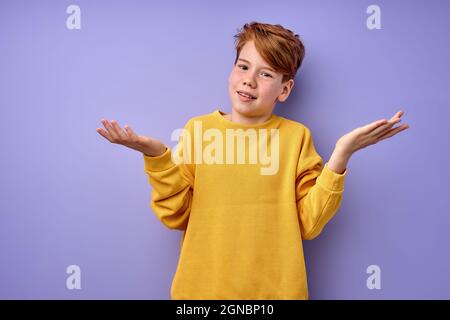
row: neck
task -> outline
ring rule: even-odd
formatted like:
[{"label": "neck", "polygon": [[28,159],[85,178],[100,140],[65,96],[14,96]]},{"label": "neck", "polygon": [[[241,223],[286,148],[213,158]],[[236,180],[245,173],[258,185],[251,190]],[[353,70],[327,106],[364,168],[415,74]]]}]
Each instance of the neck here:
[{"label": "neck", "polygon": [[267,121],[271,116],[272,114],[270,113],[259,116],[250,117],[246,116],[244,116],[233,109],[232,110],[231,114],[228,115],[228,119],[233,122],[247,125],[251,125],[263,123]]}]

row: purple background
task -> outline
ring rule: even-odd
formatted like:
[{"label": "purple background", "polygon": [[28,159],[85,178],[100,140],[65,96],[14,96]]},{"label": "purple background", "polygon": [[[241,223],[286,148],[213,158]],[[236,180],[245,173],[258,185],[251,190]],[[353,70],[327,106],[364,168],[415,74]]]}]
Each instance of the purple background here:
[{"label": "purple background", "polygon": [[[299,121],[311,129],[318,152],[327,162],[338,138],[357,127],[382,118],[389,118],[400,109],[406,110],[401,123],[409,123],[410,129],[358,152],[350,159],[343,201],[339,212],[316,240],[304,242],[311,299],[450,299],[449,216],[449,97],[449,1],[238,1],[0,1],[0,137],[1,156],[0,249],[0,299],[169,299],[171,283],[178,259],[181,232],[165,228],[150,209],[150,191],[141,153],[108,142],[95,131],[102,117],[117,120],[121,126],[128,124],[138,133],[155,137],[171,145],[170,134],[193,116],[211,112],[218,108],[230,113],[227,80],[235,57],[233,35],[245,22],[256,21],[281,24],[301,35],[307,48],[305,61],[297,76],[294,90],[287,102],[278,105],[274,113]],[[81,267],[81,290],[67,290],[65,269],[73,263]],[[382,30],[368,30],[366,9],[371,3],[381,6]],[[81,30],[68,30],[66,9],[71,3],[81,6]],[[366,268],[373,263],[381,267],[381,290],[368,290]]]}]

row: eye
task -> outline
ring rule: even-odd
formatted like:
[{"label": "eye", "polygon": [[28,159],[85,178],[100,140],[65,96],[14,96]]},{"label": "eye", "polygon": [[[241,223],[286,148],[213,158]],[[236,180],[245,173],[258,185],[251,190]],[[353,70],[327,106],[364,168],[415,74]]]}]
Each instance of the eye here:
[{"label": "eye", "polygon": [[[243,70],[247,70],[245,69],[240,68],[242,67],[247,68],[247,66],[242,64],[238,64],[240,65],[237,65],[237,67]],[[273,76],[265,72],[261,73],[265,75],[265,77],[271,77]]]}]

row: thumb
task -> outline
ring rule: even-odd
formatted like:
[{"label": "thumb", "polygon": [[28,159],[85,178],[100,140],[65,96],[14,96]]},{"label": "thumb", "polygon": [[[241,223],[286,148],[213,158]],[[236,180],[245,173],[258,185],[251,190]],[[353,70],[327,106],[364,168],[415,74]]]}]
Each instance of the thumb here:
[{"label": "thumb", "polygon": [[131,137],[135,135],[136,135],[132,129],[132,128],[127,125],[125,125],[124,128],[128,136]]}]

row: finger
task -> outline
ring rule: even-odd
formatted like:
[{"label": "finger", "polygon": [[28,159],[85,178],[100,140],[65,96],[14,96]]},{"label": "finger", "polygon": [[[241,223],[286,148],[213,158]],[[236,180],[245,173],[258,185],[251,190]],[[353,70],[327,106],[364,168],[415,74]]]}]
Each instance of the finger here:
[{"label": "finger", "polygon": [[405,124],[404,124],[401,126],[397,127],[390,130],[386,133],[380,137],[378,139],[377,137],[377,142],[388,138],[393,136],[396,134],[409,128],[409,125]]},{"label": "finger", "polygon": [[126,134],[123,130],[119,125],[117,121],[113,120],[111,120],[112,127],[113,127],[116,133],[117,133],[121,140],[127,139],[127,135]]},{"label": "finger", "polygon": [[384,140],[397,134],[400,132],[405,130],[409,128],[410,127],[406,125],[402,125],[404,126],[397,127],[388,131],[388,132],[381,136],[382,137],[377,138],[377,142]]},{"label": "finger", "polygon": [[107,139],[108,141],[112,142],[112,140],[110,136],[107,131],[104,130],[100,128],[96,128],[96,131],[101,135]]},{"label": "finger", "polygon": [[108,120],[103,118],[101,121],[103,124],[105,128],[108,132],[111,138],[111,141],[118,140],[119,138],[118,134],[116,133],[114,128],[112,126],[108,121]]},{"label": "finger", "polygon": [[123,130],[124,129],[126,134],[130,137],[131,137],[135,134],[133,130],[131,129],[129,125],[128,126],[127,124],[123,126]]},{"label": "finger", "polygon": [[389,120],[392,121],[396,119],[400,119],[404,114],[404,111],[402,110],[399,111]]},{"label": "finger", "polygon": [[126,125],[124,127],[125,131],[130,138],[133,138],[137,136],[130,126]]},{"label": "finger", "polygon": [[386,123],[387,123],[387,121],[386,119],[382,119],[369,124],[364,127],[364,133],[369,133],[371,132],[380,126]]},{"label": "finger", "polygon": [[387,123],[380,126],[371,132],[370,135],[373,137],[378,137],[383,135],[389,130],[397,123],[401,121],[402,120],[398,118],[394,118],[394,120],[391,120],[387,122]]},{"label": "finger", "polygon": [[404,111],[403,110],[399,110],[388,122],[383,125],[378,127],[377,129],[372,132],[371,131],[371,136],[378,138],[381,136],[382,136],[388,132],[395,124],[401,121],[401,117],[404,113]]}]

